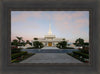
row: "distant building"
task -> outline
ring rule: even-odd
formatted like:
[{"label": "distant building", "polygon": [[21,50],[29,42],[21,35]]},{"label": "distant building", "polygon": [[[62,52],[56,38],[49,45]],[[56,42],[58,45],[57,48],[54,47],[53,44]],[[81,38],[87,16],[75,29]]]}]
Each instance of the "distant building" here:
[{"label": "distant building", "polygon": [[[32,40],[32,43],[35,41],[37,41],[42,42],[44,46],[56,46],[57,43],[63,41],[69,41],[64,38],[56,38],[56,36],[52,34],[51,27],[50,23],[49,25],[49,30],[48,35],[45,35],[44,38],[38,38],[37,40]],[[32,45],[33,45],[34,44],[32,44]]]}]

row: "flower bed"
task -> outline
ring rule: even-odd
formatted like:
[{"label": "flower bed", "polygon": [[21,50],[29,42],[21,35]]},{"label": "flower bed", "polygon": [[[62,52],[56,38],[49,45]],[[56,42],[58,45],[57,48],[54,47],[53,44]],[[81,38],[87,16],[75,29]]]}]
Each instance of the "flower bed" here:
[{"label": "flower bed", "polygon": [[83,56],[81,57],[85,58],[89,59],[89,55],[78,51],[74,51],[73,54],[76,55]]},{"label": "flower bed", "polygon": [[17,63],[35,54],[30,53],[29,55],[27,52],[19,52],[21,53],[16,53],[11,55],[11,63]]},{"label": "flower bed", "polygon": [[81,51],[73,51],[75,52],[68,54],[71,56],[85,63],[88,63],[89,61],[89,54],[85,53]]},{"label": "flower bed", "polygon": [[11,59],[13,60],[14,59],[22,56],[27,54],[27,52],[19,52],[21,53],[16,53],[11,55]]}]

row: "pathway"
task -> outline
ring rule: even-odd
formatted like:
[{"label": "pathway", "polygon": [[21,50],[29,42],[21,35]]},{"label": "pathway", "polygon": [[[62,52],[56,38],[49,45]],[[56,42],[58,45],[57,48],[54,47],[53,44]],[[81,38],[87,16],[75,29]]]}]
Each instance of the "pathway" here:
[{"label": "pathway", "polygon": [[54,47],[44,47],[41,49],[58,49],[60,48]]},{"label": "pathway", "polygon": [[70,56],[65,53],[36,53],[36,55],[34,55],[27,59],[22,61],[22,62],[19,63],[83,63],[78,60]]}]

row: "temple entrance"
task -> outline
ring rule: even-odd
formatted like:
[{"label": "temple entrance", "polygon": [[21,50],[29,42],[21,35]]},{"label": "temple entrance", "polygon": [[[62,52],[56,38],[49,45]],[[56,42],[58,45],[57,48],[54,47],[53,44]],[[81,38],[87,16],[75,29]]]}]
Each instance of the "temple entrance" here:
[{"label": "temple entrance", "polygon": [[52,42],[48,42],[48,46],[52,46]]}]

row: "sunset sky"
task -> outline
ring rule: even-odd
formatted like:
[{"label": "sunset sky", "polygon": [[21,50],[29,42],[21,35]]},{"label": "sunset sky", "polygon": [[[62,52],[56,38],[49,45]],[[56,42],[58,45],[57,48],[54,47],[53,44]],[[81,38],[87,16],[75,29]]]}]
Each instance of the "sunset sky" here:
[{"label": "sunset sky", "polygon": [[62,38],[67,38],[65,39],[70,41],[68,42],[76,42],[74,41],[78,38],[83,38],[87,43],[89,40],[89,12],[87,11],[11,11],[11,38],[12,40],[16,38],[16,36],[23,37],[23,40],[33,40],[34,37],[43,38],[45,34],[46,36],[48,33],[49,28],[49,24],[51,24],[51,30],[54,36],[55,35],[57,36],[55,37]]}]

